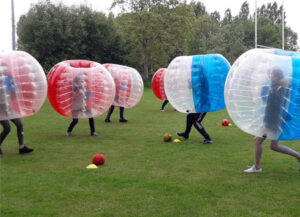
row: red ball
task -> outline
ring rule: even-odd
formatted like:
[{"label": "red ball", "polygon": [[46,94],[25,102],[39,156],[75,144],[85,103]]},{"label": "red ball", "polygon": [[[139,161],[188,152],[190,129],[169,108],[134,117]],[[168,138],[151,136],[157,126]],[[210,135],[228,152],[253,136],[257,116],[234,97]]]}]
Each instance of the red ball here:
[{"label": "red ball", "polygon": [[223,127],[224,126],[228,126],[229,125],[229,121],[226,119],[225,118],[222,122]]},{"label": "red ball", "polygon": [[94,155],[92,160],[93,164],[98,165],[103,165],[105,162],[105,158],[103,154],[96,154]]}]

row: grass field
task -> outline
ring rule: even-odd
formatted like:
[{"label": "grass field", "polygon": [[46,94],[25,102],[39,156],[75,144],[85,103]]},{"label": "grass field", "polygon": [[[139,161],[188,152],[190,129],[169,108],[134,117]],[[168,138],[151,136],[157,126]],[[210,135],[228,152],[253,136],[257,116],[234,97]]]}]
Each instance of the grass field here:
[{"label": "grass field", "polygon": [[[253,163],[254,154],[253,145],[253,137],[241,131],[234,124],[230,127],[221,127],[221,121],[225,118],[229,118],[226,110],[207,114],[203,124],[214,141],[214,145],[202,145],[203,137],[193,128],[189,140],[178,143],[167,143],[162,141],[163,134],[169,132],[176,138],[176,132],[185,129],[185,115],[174,111],[168,103],[165,112],[158,112],[162,102],[154,97],[151,89],[146,88],[141,102],[133,108],[125,110],[125,117],[130,121],[126,123],[119,123],[119,111],[117,107],[112,116],[112,123],[104,123],[105,114],[95,119],[96,129],[100,136],[96,137],[89,136],[88,120],[80,120],[73,132],[74,137],[66,137],[66,130],[71,120],[57,114],[47,101],[37,115],[23,119],[25,131],[25,144],[36,149],[33,153],[25,156],[18,155],[15,126],[3,144],[1,160],[1,199],[1,217],[143,217],[179,217],[212,216],[229,217],[300,216],[300,174],[297,170],[296,160],[291,157],[271,151],[265,142],[262,162],[263,174],[245,174],[241,172]],[[95,170],[86,169],[95,153],[103,153],[107,159],[105,165]],[[281,143],[300,151],[299,140]]]}]

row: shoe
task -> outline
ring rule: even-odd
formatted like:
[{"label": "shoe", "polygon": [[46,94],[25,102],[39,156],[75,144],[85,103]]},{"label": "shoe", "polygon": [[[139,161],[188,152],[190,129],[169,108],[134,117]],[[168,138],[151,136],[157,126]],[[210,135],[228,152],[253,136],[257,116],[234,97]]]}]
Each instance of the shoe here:
[{"label": "shoe", "polygon": [[121,121],[119,122],[123,122],[124,123],[129,121],[123,118],[119,120]]},{"label": "shoe", "polygon": [[256,168],[254,164],[253,166],[248,169],[244,170],[245,173],[262,173],[262,168]]},{"label": "shoe", "polygon": [[71,132],[67,132],[66,134],[69,138],[70,136],[71,138],[72,134]]},{"label": "shoe", "polygon": [[95,132],[91,133],[91,136],[97,136],[95,137],[99,136],[99,134]]},{"label": "shoe", "polygon": [[204,144],[213,144],[213,140],[209,139],[205,139],[203,143]]},{"label": "shoe", "polygon": [[160,109],[160,112],[165,112],[165,110],[164,109]]},{"label": "shoe", "polygon": [[188,139],[189,137],[190,136],[186,136],[185,133],[177,132],[177,135],[181,137],[184,137],[184,139]]},{"label": "shoe", "polygon": [[22,149],[19,149],[19,154],[26,154],[34,151],[34,149],[26,147],[25,145]]},{"label": "shoe", "polygon": [[109,119],[105,119],[106,124],[107,123],[110,123],[112,121]]}]

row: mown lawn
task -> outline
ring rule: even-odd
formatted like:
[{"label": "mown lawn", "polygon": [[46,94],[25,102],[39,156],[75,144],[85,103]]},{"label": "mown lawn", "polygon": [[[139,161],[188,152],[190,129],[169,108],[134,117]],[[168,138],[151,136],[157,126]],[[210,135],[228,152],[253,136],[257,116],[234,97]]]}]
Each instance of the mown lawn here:
[{"label": "mown lawn", "polygon": [[[288,156],[272,152],[265,142],[262,162],[263,174],[245,174],[241,172],[253,163],[253,137],[239,130],[236,126],[222,127],[220,122],[229,116],[225,110],[208,114],[203,123],[206,129],[214,140],[214,145],[202,145],[203,137],[193,128],[189,140],[178,143],[166,143],[162,141],[163,134],[169,132],[176,138],[176,132],[185,129],[185,115],[177,112],[168,104],[165,112],[158,112],[162,102],[155,98],[151,89],[146,88],[141,102],[135,107],[124,111],[129,123],[119,123],[119,108],[115,110],[112,116],[112,123],[104,123],[105,114],[95,119],[96,127],[99,137],[89,137],[88,120],[80,120],[73,133],[74,137],[65,137],[66,130],[71,120],[57,114],[47,101],[37,115],[23,119],[26,145],[35,148],[34,153],[24,156],[17,155],[17,142],[15,126],[2,147],[4,154],[0,158],[1,183],[0,210],[0,217],[141,217],[145,216],[162,217],[173,217],[214,216],[227,217],[300,216],[300,174],[297,170],[296,160]],[[91,163],[92,156],[97,153],[103,153],[107,159],[105,165],[95,170],[89,170],[85,167]],[[281,143],[300,151],[299,140]]]}]

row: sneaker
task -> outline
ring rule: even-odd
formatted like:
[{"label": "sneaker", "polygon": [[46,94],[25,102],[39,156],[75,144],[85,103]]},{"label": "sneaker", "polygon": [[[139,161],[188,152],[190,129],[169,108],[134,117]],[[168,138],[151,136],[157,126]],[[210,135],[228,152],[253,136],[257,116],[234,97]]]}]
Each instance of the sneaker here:
[{"label": "sneaker", "polygon": [[248,169],[244,170],[245,173],[262,173],[262,168],[256,168],[254,164],[253,166]]},{"label": "sneaker", "polygon": [[213,140],[209,139],[205,139],[203,143],[204,144],[213,144]]},{"label": "sneaker", "polygon": [[124,123],[129,121],[123,118],[119,120],[121,121],[119,122],[123,122]]},{"label": "sneaker", "polygon": [[71,138],[72,134],[71,132],[67,132],[66,134],[69,138],[70,136]]},{"label": "sneaker", "polygon": [[22,149],[19,149],[19,154],[24,154],[29,153],[34,151],[34,149],[26,147],[25,145]]},{"label": "sneaker", "polygon": [[99,136],[99,134],[95,132],[91,133],[91,136],[97,136],[95,137]]},{"label": "sneaker", "polygon": [[164,109],[160,109],[160,112],[165,112],[165,110]]},{"label": "sneaker", "polygon": [[181,137],[184,137],[184,139],[188,139],[189,137],[190,136],[186,136],[185,133],[177,132],[177,135]]},{"label": "sneaker", "polygon": [[105,119],[106,124],[107,123],[110,123],[112,121],[109,119]]}]

